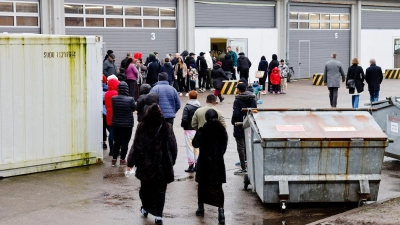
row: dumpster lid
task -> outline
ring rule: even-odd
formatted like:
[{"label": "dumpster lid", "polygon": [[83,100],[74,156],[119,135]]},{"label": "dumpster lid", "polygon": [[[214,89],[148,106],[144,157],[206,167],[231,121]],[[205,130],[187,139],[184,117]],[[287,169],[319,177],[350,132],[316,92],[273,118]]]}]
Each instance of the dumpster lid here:
[{"label": "dumpster lid", "polygon": [[358,111],[274,111],[262,111],[253,115],[261,137],[264,140],[286,140],[290,139],[313,140],[352,140],[356,139],[371,140],[387,140],[387,137],[373,118],[368,112]]}]

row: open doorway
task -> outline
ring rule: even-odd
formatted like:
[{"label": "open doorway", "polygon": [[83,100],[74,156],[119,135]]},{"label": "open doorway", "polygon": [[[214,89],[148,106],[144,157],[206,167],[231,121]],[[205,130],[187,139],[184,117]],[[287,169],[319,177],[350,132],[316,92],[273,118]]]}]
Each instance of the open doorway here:
[{"label": "open doorway", "polygon": [[227,41],[227,39],[225,38],[211,38],[210,43],[210,48],[212,52],[212,56],[213,56],[218,59],[219,55],[220,55],[219,51],[222,51],[222,53],[226,53]]}]

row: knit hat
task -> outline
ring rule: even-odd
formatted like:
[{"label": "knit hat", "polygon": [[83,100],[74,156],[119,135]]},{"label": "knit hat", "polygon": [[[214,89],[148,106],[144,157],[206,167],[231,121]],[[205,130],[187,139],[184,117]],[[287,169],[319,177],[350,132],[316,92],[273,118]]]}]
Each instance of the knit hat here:
[{"label": "knit hat", "polygon": [[217,65],[222,66],[222,62],[220,61],[216,62]]},{"label": "knit hat", "polygon": [[240,83],[235,87],[241,92],[245,92],[247,88],[247,85],[244,83]]},{"label": "knit hat", "polygon": [[168,74],[166,72],[162,72],[158,74],[158,80],[160,81],[164,81],[168,80]]},{"label": "knit hat", "polygon": [[118,78],[113,74],[107,77],[107,81],[111,80],[112,79],[117,79],[118,81]]}]

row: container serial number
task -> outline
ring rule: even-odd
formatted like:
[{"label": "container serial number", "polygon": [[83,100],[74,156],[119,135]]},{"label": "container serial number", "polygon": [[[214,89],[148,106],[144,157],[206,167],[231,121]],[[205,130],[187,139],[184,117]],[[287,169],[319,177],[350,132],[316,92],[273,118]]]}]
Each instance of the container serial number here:
[{"label": "container serial number", "polygon": [[44,52],[43,55],[44,58],[75,58],[76,56],[76,52]]}]

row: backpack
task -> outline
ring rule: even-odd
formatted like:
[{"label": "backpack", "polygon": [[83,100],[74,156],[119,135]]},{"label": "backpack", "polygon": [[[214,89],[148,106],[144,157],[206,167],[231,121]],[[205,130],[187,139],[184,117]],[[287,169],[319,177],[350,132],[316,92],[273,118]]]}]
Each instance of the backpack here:
[{"label": "backpack", "polygon": [[272,85],[279,85],[280,83],[280,79],[281,79],[280,75],[280,71],[278,67],[276,67],[272,70],[271,75],[271,81]]}]

